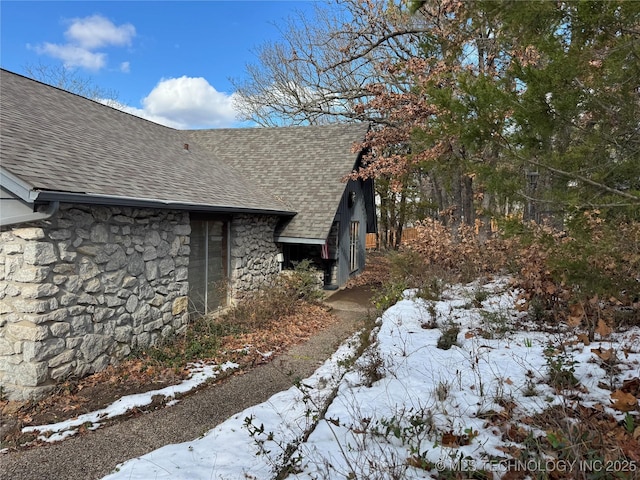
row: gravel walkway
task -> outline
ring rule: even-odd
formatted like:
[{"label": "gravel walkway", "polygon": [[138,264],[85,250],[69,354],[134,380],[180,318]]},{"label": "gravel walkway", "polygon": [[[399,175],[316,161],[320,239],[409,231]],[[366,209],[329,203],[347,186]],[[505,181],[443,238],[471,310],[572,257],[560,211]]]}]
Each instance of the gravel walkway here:
[{"label": "gravel walkway", "polygon": [[326,303],[332,306],[340,321],[320,332],[305,343],[294,347],[270,363],[253,368],[243,375],[233,376],[219,384],[206,387],[184,398],[176,406],[161,409],[105,427],[90,433],[54,444],[0,455],[0,480],[88,480],[99,479],[113,471],[116,466],[128,459],[140,456],[168,444],[185,442],[198,437],[233,415],[253,405],[264,402],[274,394],[290,388],[296,378],[305,378],[312,374],[324,361],[332,355],[340,344],[363,325],[369,306],[370,292],[365,286],[336,292],[327,299]]}]

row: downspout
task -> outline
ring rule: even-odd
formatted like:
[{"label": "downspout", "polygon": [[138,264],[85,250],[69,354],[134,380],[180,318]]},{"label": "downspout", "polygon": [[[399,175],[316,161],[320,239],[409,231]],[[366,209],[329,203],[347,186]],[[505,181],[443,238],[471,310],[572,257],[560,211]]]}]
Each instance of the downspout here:
[{"label": "downspout", "polygon": [[49,203],[45,209],[41,211],[32,212],[32,213],[5,218],[2,218],[0,225],[1,227],[24,223],[37,221],[41,220],[45,220],[50,218],[58,211],[59,207],[59,201],[54,201]]}]

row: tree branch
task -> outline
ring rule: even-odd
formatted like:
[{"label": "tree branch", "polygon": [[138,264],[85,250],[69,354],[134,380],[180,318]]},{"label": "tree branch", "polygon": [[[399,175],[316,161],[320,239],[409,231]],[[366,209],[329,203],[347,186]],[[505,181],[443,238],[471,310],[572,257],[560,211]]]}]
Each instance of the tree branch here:
[{"label": "tree branch", "polygon": [[531,159],[524,159],[524,161],[558,174],[571,179],[575,179],[605,191],[640,203],[640,197],[608,186],[604,184],[592,180],[579,174],[565,171]]}]

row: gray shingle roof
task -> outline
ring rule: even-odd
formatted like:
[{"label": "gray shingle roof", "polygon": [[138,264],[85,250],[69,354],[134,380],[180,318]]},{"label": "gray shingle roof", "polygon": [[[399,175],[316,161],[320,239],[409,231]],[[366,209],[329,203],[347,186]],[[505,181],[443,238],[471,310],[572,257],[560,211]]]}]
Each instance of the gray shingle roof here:
[{"label": "gray shingle roof", "polygon": [[346,185],[342,180],[356,165],[358,154],[351,151],[354,143],[363,140],[368,129],[368,124],[267,128],[199,130],[191,132],[192,138],[200,145],[210,150],[214,158],[226,162],[239,170],[257,185],[289,204],[298,214],[285,225],[279,235],[283,237],[302,238],[325,241]]},{"label": "gray shingle roof", "polygon": [[0,165],[36,190],[134,198],[152,201],[232,209],[281,212],[293,210],[260,188],[229,165],[212,159],[210,153],[202,149],[191,148],[187,154],[183,145],[190,142],[188,133],[159,125],[59,89],[48,86],[5,70],[0,70]]},{"label": "gray shingle roof", "polygon": [[[342,178],[353,170],[359,155],[352,151],[353,144],[364,139],[368,126],[364,124],[297,127],[181,131],[159,125],[76,95],[0,69],[0,166],[42,194],[51,196],[62,193],[147,201],[178,206],[285,214],[297,213],[277,234],[284,237],[325,241],[345,187]],[[183,144],[189,144],[188,154]]]}]

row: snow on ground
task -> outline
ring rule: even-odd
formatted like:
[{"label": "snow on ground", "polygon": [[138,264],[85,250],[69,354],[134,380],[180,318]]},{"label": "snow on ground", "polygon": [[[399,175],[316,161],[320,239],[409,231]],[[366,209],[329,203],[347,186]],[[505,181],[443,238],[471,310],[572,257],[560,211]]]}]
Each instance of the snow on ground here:
[{"label": "snow on ground", "polygon": [[221,365],[194,364],[190,366],[190,377],[179,384],[139,394],[129,395],[119,399],[103,409],[81,415],[76,418],[57,423],[37,426],[29,426],[22,429],[22,433],[33,432],[39,432],[38,440],[49,442],[57,442],[76,434],[81,426],[88,426],[88,430],[94,430],[100,427],[103,421],[123,415],[134,408],[147,406],[153,402],[153,396],[159,396],[171,399],[165,405],[170,406],[174,405],[179,401],[175,399],[176,395],[187,392],[216,377],[221,372],[239,367],[236,363],[228,362]]},{"label": "snow on ground", "polygon": [[[296,467],[287,479],[381,478],[432,478],[448,469],[484,469],[502,475],[509,459],[502,440],[505,426],[498,421],[487,422],[487,415],[497,415],[509,408],[514,419],[535,414],[555,405],[568,405],[569,397],[560,395],[548,384],[549,358],[560,359],[559,369],[572,370],[581,384],[581,404],[600,408],[622,421],[625,414],[611,408],[611,391],[603,387],[612,382],[612,373],[605,370],[592,349],[624,351],[625,355],[617,365],[616,383],[639,376],[640,338],[637,328],[585,346],[571,332],[542,333],[527,325],[522,313],[516,312],[517,292],[510,291],[507,278],[484,285],[453,286],[445,291],[440,301],[426,301],[415,297],[415,292],[405,291],[405,299],[388,309],[378,320],[371,347],[355,363],[348,361],[354,350],[354,339],[348,342],[312,376],[300,384],[234,416],[202,437],[186,443],[167,446],[126,462],[104,479],[271,479],[286,460]],[[457,344],[448,349],[436,348],[444,332],[458,327]],[[544,357],[548,345],[565,345],[567,357]],[[535,468],[545,468],[545,464],[536,463]]]}]

